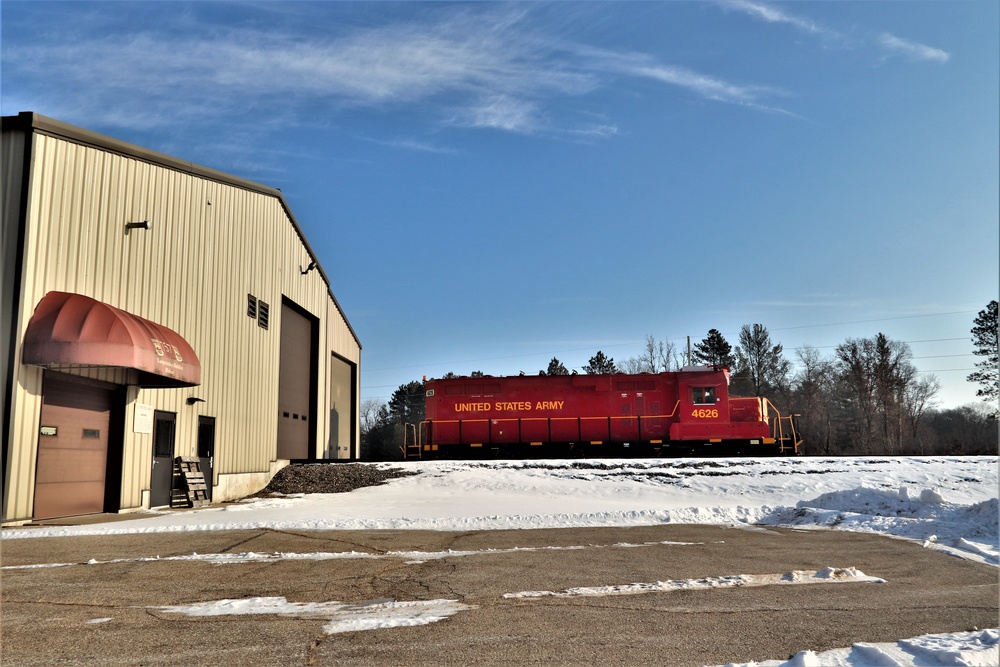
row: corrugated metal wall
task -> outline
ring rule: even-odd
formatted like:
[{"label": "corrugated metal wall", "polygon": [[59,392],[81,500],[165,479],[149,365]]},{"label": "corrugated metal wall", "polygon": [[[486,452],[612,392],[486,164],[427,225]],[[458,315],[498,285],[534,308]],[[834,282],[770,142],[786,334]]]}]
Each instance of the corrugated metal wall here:
[{"label": "corrugated metal wall", "polygon": [[[267,472],[275,456],[280,317],[283,294],[319,319],[320,350],[317,442],[327,442],[328,357],[331,351],[358,365],[361,349],[318,270],[302,275],[299,268],[312,261],[280,198],[57,137],[35,133],[26,228],[21,312],[13,328],[19,342],[36,303],[51,289],[81,293],[174,329],[192,345],[202,362],[202,386],[183,389],[130,389],[126,416],[121,508],[141,507],[149,481],[152,435],[133,433],[134,402],[177,414],[177,455],[195,455],[199,414],[217,418],[215,475]],[[30,517],[42,370],[21,364],[17,358],[9,469],[18,486],[7,495],[5,520]],[[246,314],[248,293],[270,305],[271,319],[266,330]],[[152,228],[125,230],[126,222],[150,222]],[[90,372],[92,376],[121,383],[123,378]],[[187,397],[205,400],[189,406]]]}]

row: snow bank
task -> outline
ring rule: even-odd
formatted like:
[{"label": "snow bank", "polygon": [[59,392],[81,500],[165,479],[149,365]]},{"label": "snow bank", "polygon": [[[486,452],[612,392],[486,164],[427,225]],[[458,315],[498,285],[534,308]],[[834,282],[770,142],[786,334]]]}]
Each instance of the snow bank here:
[{"label": "snow bank", "polygon": [[385,484],[339,494],[304,494],[260,499],[183,513],[149,512],[136,519],[96,525],[6,529],[0,534],[3,539],[37,537],[255,529],[300,530],[349,530],[412,529],[449,531],[657,525],[662,523],[791,526],[879,533],[917,540],[926,546],[995,565],[1000,564],[998,541],[998,457],[903,457],[897,458],[648,459],[644,460],[554,460],[463,462],[446,461],[376,464],[420,473]]},{"label": "snow bank", "polygon": [[979,631],[960,633],[926,635],[893,643],[859,643],[849,648],[832,650],[819,653],[808,651],[800,652],[787,661],[768,661],[731,664],[725,667],[929,667],[933,666],[976,667],[996,667],[1000,662],[1000,630],[992,629]]}]

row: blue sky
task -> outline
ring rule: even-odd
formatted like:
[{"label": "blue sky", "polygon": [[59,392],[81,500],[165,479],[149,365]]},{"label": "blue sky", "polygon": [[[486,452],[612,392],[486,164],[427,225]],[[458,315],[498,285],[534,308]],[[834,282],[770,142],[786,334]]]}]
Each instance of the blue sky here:
[{"label": "blue sky", "polygon": [[386,398],[403,382],[447,373],[534,374],[553,357],[579,368],[599,349],[618,361],[639,354],[647,334],[683,346],[718,328],[734,346],[742,324],[762,323],[789,353],[806,344],[829,356],[844,339],[883,333],[910,344],[918,368],[939,378],[942,406],[975,402],[969,329],[977,312],[999,293],[1000,203],[1000,2],[708,2],[405,3],[15,2],[2,0],[2,114],[30,110],[283,190],[363,344],[362,397]]}]

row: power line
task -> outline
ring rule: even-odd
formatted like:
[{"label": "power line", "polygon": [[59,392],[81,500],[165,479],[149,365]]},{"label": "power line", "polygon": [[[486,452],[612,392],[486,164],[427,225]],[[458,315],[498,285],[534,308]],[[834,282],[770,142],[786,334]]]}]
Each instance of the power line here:
[{"label": "power line", "polygon": [[951,369],[941,369],[919,370],[914,371],[920,373],[932,373],[955,372],[968,372],[978,370],[975,368],[955,368]]},{"label": "power line", "polygon": [[[966,337],[961,337],[957,338],[926,339],[921,340],[907,341],[898,341],[907,344],[930,342],[941,342],[964,341],[970,339]],[[814,349],[831,349],[839,347],[839,343],[838,345],[815,346],[809,345],[804,345],[793,349],[799,349],[803,347],[810,347]],[[965,354],[960,356],[966,356]]]},{"label": "power line", "polygon": [[976,356],[971,353],[966,354],[944,355],[922,356],[915,356],[911,359],[927,359],[946,358],[965,357],[969,357]]},{"label": "power line", "polygon": [[[810,328],[830,327],[886,321],[976,313],[976,310],[967,310],[904,316],[900,316],[832,323],[805,325],[773,329],[770,331],[783,331]],[[369,372],[377,372],[439,366],[458,366],[462,364],[476,364],[485,362],[521,358],[549,354],[538,352],[490,357],[460,361],[451,361],[369,369]],[[632,341],[628,342],[596,345],[598,349],[606,349],[641,344],[646,341]],[[589,346],[559,350],[551,353],[555,355],[592,350],[596,346]],[[955,338],[929,339],[911,341],[901,341],[905,343],[934,342],[967,340],[967,337]],[[687,338],[687,335],[671,337],[666,340],[678,341]],[[817,349],[827,349],[837,347],[833,346],[809,346]],[[733,331],[726,335],[733,336]]]},{"label": "power line", "polygon": [[923,314],[919,315],[900,316],[885,318],[852,321],[830,324],[801,325],[801,326],[778,328],[773,331],[777,331],[830,326],[838,326],[854,324],[871,323],[885,321],[892,321],[905,319],[944,316],[975,313],[979,311],[970,310],[968,311],[957,311],[942,313]]},{"label": "power line", "polygon": [[[392,370],[403,370],[411,368],[425,368],[435,366],[457,366],[461,364],[471,364],[497,360],[537,356],[542,353],[525,353],[523,354],[484,358],[459,362],[441,362],[375,369],[367,369],[371,372],[376,372]],[[950,342],[967,340],[967,337],[950,338],[926,339],[899,342],[906,344],[933,342]],[[916,359],[925,359],[949,357],[959,357],[974,356],[970,354],[926,356],[912,357]],[[586,347],[559,351],[554,354],[562,354],[575,351],[590,351],[593,347]],[[825,346],[799,346],[803,347],[810,347],[814,349],[834,349],[840,345],[827,345]],[[632,345],[637,343],[621,343],[617,344],[599,346],[603,349],[627,345]],[[373,385],[365,388],[375,388],[390,387],[395,385]],[[576,366],[572,368],[584,368],[584,366]]]}]

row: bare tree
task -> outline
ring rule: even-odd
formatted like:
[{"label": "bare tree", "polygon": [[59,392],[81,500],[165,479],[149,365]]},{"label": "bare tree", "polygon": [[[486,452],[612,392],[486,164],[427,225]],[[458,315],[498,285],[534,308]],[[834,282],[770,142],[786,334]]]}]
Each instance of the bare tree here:
[{"label": "bare tree", "polygon": [[907,405],[906,396],[916,394],[917,372],[911,361],[912,354],[908,345],[890,339],[880,332],[874,339],[850,339],[836,348],[840,414],[847,438],[855,450],[865,453],[898,454],[903,448],[904,424],[912,416],[907,410],[919,403],[925,409],[937,386],[928,380],[920,389],[920,393],[930,393],[912,405]]},{"label": "bare tree", "polygon": [[361,401],[360,408],[360,421],[361,435],[363,437],[375,428],[379,422],[379,414],[382,408],[387,405],[384,402],[374,398],[366,398]]},{"label": "bare tree", "polygon": [[360,406],[361,434],[360,432],[361,457],[366,460],[385,460],[399,458],[395,440],[395,430],[388,404],[377,399],[368,398],[362,401]]},{"label": "bare tree", "polygon": [[916,453],[922,455],[926,453],[924,441],[920,436],[920,427],[922,418],[935,404],[934,398],[940,389],[940,384],[936,377],[928,376],[910,383],[904,390],[902,398],[903,413],[907,421],[912,445]]},{"label": "bare tree", "polygon": [[651,335],[647,335],[643,352],[638,356],[629,358],[617,365],[619,371],[632,374],[641,373],[657,373],[680,369],[680,363],[675,344],[667,339],[657,340]]},{"label": "bare tree", "polygon": [[795,411],[800,414],[799,423],[801,434],[811,451],[821,452],[827,455],[834,453],[834,444],[833,437],[834,429],[831,402],[833,397],[834,377],[832,362],[823,358],[815,348],[807,346],[795,350],[801,368],[793,379],[794,389],[792,401],[795,406]]}]

